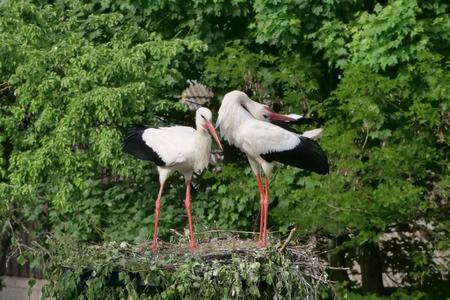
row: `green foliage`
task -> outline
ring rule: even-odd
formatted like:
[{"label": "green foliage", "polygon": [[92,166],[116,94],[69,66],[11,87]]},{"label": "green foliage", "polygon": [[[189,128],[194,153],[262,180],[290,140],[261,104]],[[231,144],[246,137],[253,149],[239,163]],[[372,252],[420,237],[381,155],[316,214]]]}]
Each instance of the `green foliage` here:
[{"label": "green foliage", "polygon": [[343,18],[349,18],[353,12],[366,4],[362,1],[346,0],[325,0],[319,1],[305,0],[292,0],[280,2],[276,0],[266,1],[256,0],[254,3],[255,19],[251,26],[254,30],[255,41],[258,43],[265,43],[280,47],[295,48],[299,45],[308,42],[303,38],[320,29],[322,21],[334,18],[338,19]]},{"label": "green foliage", "polygon": [[215,86],[221,91],[228,91],[229,87],[242,90],[255,90],[261,98],[273,91],[268,91],[274,80],[270,68],[266,67],[275,61],[275,57],[262,53],[253,53],[238,43],[235,44],[227,47],[217,55],[206,58],[206,68],[203,75],[207,83]]},{"label": "green foliage", "polygon": [[[46,267],[48,283],[44,288],[45,296],[60,299],[101,299],[106,295],[112,299],[132,298],[137,299],[182,299],[198,297],[205,299],[237,299],[258,298],[285,299],[315,299],[319,293],[326,293],[328,288],[325,283],[317,280],[318,270],[309,269],[308,261],[300,261],[291,253],[282,256],[274,250],[250,250],[246,253],[232,252],[228,253],[216,252],[212,249],[207,253],[192,253],[178,254],[167,248],[164,253],[156,254],[143,250],[144,245],[135,245],[113,242],[101,245],[78,245],[73,240],[63,239],[62,241],[50,240],[51,258],[51,264]],[[171,247],[182,248],[179,244],[172,244]]]},{"label": "green foliage", "polygon": [[[177,103],[168,99],[174,96],[172,90],[183,78],[178,60],[188,52],[194,57],[205,49],[205,45],[194,38],[163,40],[159,34],[148,32],[133,20],[117,12],[91,14],[92,6],[68,2],[64,8],[48,6],[41,9],[31,4],[11,5],[2,23],[16,22],[15,27],[5,26],[2,39],[7,41],[2,47],[2,57],[8,56],[7,49],[14,47],[17,53],[8,59],[16,59],[17,67],[14,71],[9,71],[10,65],[3,65],[2,75],[8,87],[14,87],[12,104],[3,106],[1,123],[3,139],[11,143],[12,151],[4,170],[7,180],[1,183],[7,206],[13,202],[48,203],[51,207],[49,216],[52,222],[61,224],[60,229],[88,238],[109,221],[104,207],[120,204],[114,208],[123,211],[122,203],[138,202],[135,211],[143,212],[139,207],[149,198],[142,197],[140,201],[130,193],[129,183],[125,183],[124,176],[142,178],[147,169],[143,163],[124,157],[121,151],[122,130],[130,124],[148,122],[153,123],[158,122],[156,116],[182,111]],[[158,183],[148,177],[149,184],[141,183],[151,190]],[[69,222],[60,223],[68,214],[78,214]],[[119,184],[108,188],[111,181]],[[83,230],[77,226],[90,227]],[[78,224],[75,218],[82,218]],[[86,213],[79,215],[80,209]]]},{"label": "green foliage", "polygon": [[[82,242],[147,239],[153,223],[153,202],[158,190],[157,174],[154,167],[126,156],[120,151],[124,130],[132,124],[192,124],[192,116],[177,99],[187,79],[200,79],[218,95],[210,106],[217,111],[222,94],[234,89],[242,89],[258,101],[281,104],[283,112],[306,113],[326,120],[321,145],[327,151],[331,165],[331,174],[320,176],[289,167],[277,168],[271,179],[270,230],[282,230],[295,223],[300,233],[344,239],[337,250],[343,252],[348,264],[358,259],[358,250],[362,245],[378,243],[382,246],[384,268],[405,274],[404,283],[419,291],[411,297],[419,297],[440,281],[449,268],[433,259],[434,255],[449,248],[449,178],[450,30],[449,5],[444,1],[415,1],[395,0],[378,2],[346,0],[300,1],[152,1],[145,3],[138,1],[28,1],[11,0],[0,3],[0,185],[0,221],[11,219],[35,223],[37,236],[50,232],[72,236]],[[243,156],[230,151],[231,155],[220,165],[193,180],[193,214],[196,228],[254,229],[258,219],[259,196],[254,177]],[[165,191],[161,217],[161,237],[166,238],[171,227],[182,231],[187,222],[184,209],[182,180],[174,176]],[[380,237],[395,230],[401,238],[381,242]]]}]

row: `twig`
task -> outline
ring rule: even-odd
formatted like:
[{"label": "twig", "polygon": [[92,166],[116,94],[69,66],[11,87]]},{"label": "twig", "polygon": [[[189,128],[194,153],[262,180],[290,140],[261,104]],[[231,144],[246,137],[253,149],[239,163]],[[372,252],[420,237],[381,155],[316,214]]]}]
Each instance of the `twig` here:
[{"label": "twig", "polygon": [[337,267],[329,266],[325,266],[325,268],[332,270],[350,270],[350,268],[346,267]]},{"label": "twig", "polygon": [[195,233],[198,235],[199,235],[211,233],[216,233],[220,232],[229,233],[234,233],[251,234],[255,235],[259,234],[259,233],[247,231],[228,230],[222,230],[218,229],[216,230],[212,230],[200,232]]},{"label": "twig", "polygon": [[48,255],[51,257],[52,257],[52,256],[49,250],[48,250],[43,246],[37,242],[36,241],[32,241],[32,244],[35,245]]},{"label": "twig", "polygon": [[365,147],[368,140],[369,132],[369,127],[366,122],[364,122],[364,126],[363,127],[365,128],[366,132],[365,138],[363,144],[361,148],[361,155],[362,157],[362,152],[363,152]]},{"label": "twig", "polygon": [[176,230],[174,229],[170,229],[170,232],[178,236],[183,237],[183,234],[182,234]]},{"label": "twig", "polygon": [[278,251],[279,253],[283,252],[286,247],[289,243],[293,237],[296,230],[296,226],[294,226],[291,230],[288,237],[287,238],[284,242],[279,251]]}]

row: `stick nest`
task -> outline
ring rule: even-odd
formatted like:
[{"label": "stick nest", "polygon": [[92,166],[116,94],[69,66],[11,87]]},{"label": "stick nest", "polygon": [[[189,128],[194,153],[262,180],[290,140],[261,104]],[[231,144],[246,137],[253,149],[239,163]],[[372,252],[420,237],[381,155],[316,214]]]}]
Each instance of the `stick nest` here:
[{"label": "stick nest", "polygon": [[[151,298],[180,298],[191,297],[214,298],[218,296],[232,299],[236,298],[317,299],[322,292],[330,289],[324,264],[313,251],[311,246],[294,244],[289,240],[278,240],[270,238],[268,248],[259,248],[255,240],[242,237],[231,232],[221,232],[215,235],[198,233],[197,238],[197,250],[189,250],[187,238],[180,234],[176,240],[169,243],[160,241],[156,253],[150,250],[150,241],[137,244],[130,244],[126,242],[111,242],[100,245],[81,245],[54,240],[57,252],[53,254],[48,270],[53,274],[49,279],[50,296],[64,296],[57,291],[68,290],[57,285],[65,282],[60,279],[70,273],[70,278],[84,277],[86,281],[95,281],[97,277],[103,277],[102,284],[107,287],[112,273],[120,273],[119,278],[126,288],[121,291],[129,295],[131,282],[141,298],[145,295]],[[84,289],[79,287],[81,281],[77,279],[78,293],[84,293]],[[97,286],[92,283],[81,285],[89,287]],[[134,274],[138,274],[138,280]]]}]

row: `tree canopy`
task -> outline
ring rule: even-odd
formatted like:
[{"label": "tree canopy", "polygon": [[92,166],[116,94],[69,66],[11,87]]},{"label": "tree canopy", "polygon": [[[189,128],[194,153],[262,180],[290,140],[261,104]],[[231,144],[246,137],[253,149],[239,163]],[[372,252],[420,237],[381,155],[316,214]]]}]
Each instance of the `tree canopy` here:
[{"label": "tree canopy", "polygon": [[[193,114],[178,99],[188,80],[195,79],[207,85],[216,95],[209,107],[216,112],[224,93],[236,89],[244,91],[255,100],[280,107],[283,112],[305,113],[324,121],[324,134],[320,143],[327,153],[331,164],[330,175],[321,176],[290,167],[278,167],[273,175],[269,215],[271,230],[286,230],[289,225],[296,223],[300,237],[312,235],[334,241],[332,255],[339,260],[338,267],[351,266],[353,259],[361,263],[361,272],[376,272],[376,282],[381,281],[381,270],[404,274],[401,284],[417,297],[444,297],[435,286],[448,283],[448,262],[435,258],[449,250],[450,236],[449,174],[450,82],[450,19],[448,2],[441,0],[422,1],[416,0],[365,1],[343,0],[165,1],[37,1],[4,0],[0,2],[0,203],[0,221],[34,223],[36,238],[48,232],[63,236],[71,236],[82,242],[117,241],[141,241],[149,237],[153,220],[154,201],[158,188],[157,172],[153,166],[124,155],[121,144],[126,128],[134,124],[193,124]],[[194,179],[192,210],[196,228],[253,229],[257,220],[258,194],[252,173],[243,156],[230,150],[224,161]],[[172,228],[184,228],[187,222],[184,214],[181,179],[173,178],[164,197],[160,224],[163,237]],[[380,293],[379,288],[370,284],[363,275],[363,289]],[[381,265],[379,272],[373,269],[373,263]]]}]

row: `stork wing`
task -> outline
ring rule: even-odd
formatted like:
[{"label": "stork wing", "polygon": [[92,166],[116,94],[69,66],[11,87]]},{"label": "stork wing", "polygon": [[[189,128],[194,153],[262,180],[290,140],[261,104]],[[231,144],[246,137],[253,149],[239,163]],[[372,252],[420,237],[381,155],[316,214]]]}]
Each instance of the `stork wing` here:
[{"label": "stork wing", "polygon": [[[315,118],[304,117],[304,116],[292,113],[288,115],[285,116],[292,118],[294,120],[288,121],[286,120],[282,121],[276,120],[270,120],[270,124],[271,123],[287,130],[301,135],[309,137],[306,133],[307,132],[302,132],[297,129],[294,125],[299,125],[312,124],[316,123],[320,125],[323,125],[323,121],[319,119]],[[319,138],[313,138],[312,139],[316,140]]]},{"label": "stork wing", "polygon": [[274,125],[268,123],[257,121],[249,123],[242,131],[243,139],[243,150],[253,156],[258,155],[268,162],[277,161],[289,165],[312,171],[321,174],[325,174],[329,172],[329,166],[327,156],[318,143],[306,137],[295,134]]},{"label": "stork wing", "polygon": [[297,134],[288,131],[275,125],[265,122],[253,119],[246,122],[243,126],[239,128],[237,135],[236,133],[237,144],[243,151],[253,156],[257,156],[264,153],[277,152],[293,149],[300,141]]},{"label": "stork wing", "polygon": [[123,142],[123,151],[139,159],[144,160],[153,161],[156,165],[160,166],[164,166],[165,164],[160,155],[154,151],[154,150],[146,144],[142,137],[145,131],[151,129],[145,125],[136,125],[133,127],[128,129],[127,134]]},{"label": "stork wing", "polygon": [[174,126],[172,127],[164,127],[156,129],[154,128],[150,128],[144,131],[142,138],[146,145],[159,155],[165,163],[165,166],[171,166],[175,164],[184,162],[187,158],[185,154],[190,152],[190,147],[192,146],[193,138],[196,132],[192,127],[178,126]]},{"label": "stork wing", "polygon": [[306,137],[308,138],[316,141],[321,138],[323,131],[323,129],[321,128],[316,128],[318,129],[309,130],[302,133],[301,136]]},{"label": "stork wing", "polygon": [[329,165],[327,157],[325,153],[317,142],[313,140],[303,136],[299,136],[300,142],[295,148],[283,151],[277,152],[272,152],[261,154],[262,158],[269,162],[276,161],[289,165],[315,172],[319,174],[325,174],[329,173]]},{"label": "stork wing", "polygon": [[152,128],[142,125],[138,125],[128,130],[128,133],[124,140],[123,147],[124,152],[130,154],[139,159],[152,161],[159,166],[171,166],[177,163],[181,163],[187,159],[186,153],[189,152],[193,145],[195,133],[194,129],[190,127],[180,126]]}]

